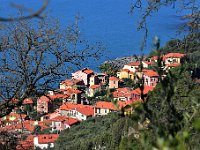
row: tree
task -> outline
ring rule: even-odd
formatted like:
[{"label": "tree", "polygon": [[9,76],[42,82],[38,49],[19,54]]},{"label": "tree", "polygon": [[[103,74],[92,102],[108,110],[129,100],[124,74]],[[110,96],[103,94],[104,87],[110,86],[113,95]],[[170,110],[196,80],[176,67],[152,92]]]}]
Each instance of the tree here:
[{"label": "tree", "polygon": [[101,72],[105,72],[106,73],[110,76],[115,76],[116,75],[119,68],[114,65],[113,65],[109,63],[105,63],[101,65],[100,66],[99,68]]},{"label": "tree", "polygon": [[[48,19],[32,23],[30,20],[15,22],[12,24],[6,24],[2,30],[0,30],[1,34],[0,39],[0,81],[1,85],[0,90],[0,96],[1,100],[0,109],[0,117],[4,116],[10,113],[14,107],[20,106],[25,98],[39,94],[44,94],[47,90],[51,90],[55,88],[55,82],[59,83],[61,77],[65,76],[75,67],[80,67],[82,62],[90,59],[91,58],[98,58],[100,52],[102,47],[100,43],[90,44],[86,40],[82,39],[80,34],[78,22],[79,18],[77,17],[75,23],[69,26],[65,29],[61,29],[57,21],[52,21]],[[15,103],[12,102],[13,98],[19,100]]]},{"label": "tree", "polygon": [[[30,12],[30,14],[26,16],[21,16],[13,18],[11,17],[7,18],[9,17],[5,18],[7,17],[0,17],[0,22],[10,22],[24,20],[35,18],[38,18],[43,19],[43,17],[41,15],[44,11],[48,5],[49,1],[50,0],[43,0],[43,4],[38,10],[34,12]],[[28,10],[29,10],[29,9],[22,7],[24,6],[13,4],[17,9]]]}]

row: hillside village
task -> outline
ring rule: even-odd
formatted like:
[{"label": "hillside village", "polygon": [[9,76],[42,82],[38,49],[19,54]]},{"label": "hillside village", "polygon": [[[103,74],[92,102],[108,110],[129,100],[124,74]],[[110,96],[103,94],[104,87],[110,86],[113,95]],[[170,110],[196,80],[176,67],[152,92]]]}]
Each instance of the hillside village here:
[{"label": "hillside village", "polygon": [[[138,61],[129,63],[123,66],[123,68],[117,72],[116,76],[110,76],[105,72],[97,73],[88,68],[84,68],[73,73],[70,79],[67,79],[59,83],[59,89],[52,90],[39,97],[31,97],[24,100],[20,108],[15,108],[11,113],[0,120],[1,131],[9,131],[9,133],[16,135],[16,139],[18,144],[16,148],[17,150],[26,149],[35,149],[38,147],[42,149],[50,147],[54,147],[54,142],[59,137],[59,133],[66,129],[76,125],[85,120],[92,117],[96,117],[106,115],[111,112],[116,112],[124,108],[124,114],[126,115],[134,112],[130,104],[137,102],[142,102],[149,92],[153,90],[156,85],[161,79],[165,78],[167,72],[172,68],[180,66],[185,55],[180,53],[169,53],[160,57],[156,56],[150,57],[143,61]],[[127,78],[133,81],[135,85],[140,85],[133,88],[127,87],[123,84],[123,79],[127,79]],[[154,68],[159,60],[161,60],[161,68],[163,73],[159,74]],[[141,83],[144,86],[142,91],[140,87]],[[13,98],[12,103],[19,101]],[[113,101],[117,101],[118,105],[114,105]]]}]

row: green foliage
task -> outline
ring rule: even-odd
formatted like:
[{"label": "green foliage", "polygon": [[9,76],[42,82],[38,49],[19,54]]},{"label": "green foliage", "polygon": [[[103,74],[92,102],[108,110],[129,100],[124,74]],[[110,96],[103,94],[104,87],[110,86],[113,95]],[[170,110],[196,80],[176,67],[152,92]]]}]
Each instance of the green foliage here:
[{"label": "green foliage", "polygon": [[65,130],[60,134],[59,139],[56,141],[55,145],[55,149],[60,149],[60,150],[64,149],[68,150],[69,149],[78,149],[87,150],[96,148],[113,149],[118,149],[120,143],[123,137],[128,137],[129,126],[131,126],[134,124],[133,120],[127,117],[125,117],[121,118],[118,114],[114,113],[112,115],[112,113],[108,115],[103,117],[98,117],[90,119],[91,120],[84,121],[79,125],[75,126],[70,129]]},{"label": "green foliage", "polygon": [[135,82],[135,81],[129,78],[123,78],[121,83],[120,81],[119,83],[119,87],[123,87],[121,88],[126,87],[133,88],[134,89],[138,87],[138,86]]},{"label": "green foliage", "polygon": [[106,73],[110,76],[115,76],[117,74],[118,70],[118,68],[117,67],[112,65],[113,64],[107,63],[105,63],[101,65],[100,66],[99,68],[101,72],[105,72]]},{"label": "green foliage", "polygon": [[[165,47],[159,51],[164,54],[170,52],[186,52],[187,58],[183,61],[185,62],[182,66],[171,69],[170,70],[165,78],[155,87],[154,91],[150,92],[142,104],[138,103],[133,104],[134,113],[128,117],[116,113],[103,117],[92,118],[92,119],[81,123],[80,125],[76,126],[69,130],[65,130],[61,135],[59,139],[56,143],[56,148],[62,148],[61,146],[65,144],[67,146],[62,149],[94,149],[125,150],[167,150],[165,149],[174,150],[186,150],[190,149],[193,150],[199,149],[200,137],[200,118],[199,120],[200,112],[200,85],[195,78],[200,78],[198,71],[200,67],[199,39],[198,38],[199,34],[187,36],[187,43],[183,40],[174,40],[167,43]],[[159,65],[155,66],[159,68]],[[128,80],[126,84],[129,84]]]}]

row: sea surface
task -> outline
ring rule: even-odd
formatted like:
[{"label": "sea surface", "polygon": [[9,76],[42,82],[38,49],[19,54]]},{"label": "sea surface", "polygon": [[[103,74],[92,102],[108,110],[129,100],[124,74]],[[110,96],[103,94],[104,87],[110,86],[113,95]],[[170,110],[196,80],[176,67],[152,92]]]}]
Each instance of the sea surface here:
[{"label": "sea surface", "polygon": [[[132,0],[51,0],[45,12],[46,16],[51,16],[59,18],[60,22],[63,27],[75,21],[75,16],[79,14],[80,20],[80,31],[83,37],[92,43],[95,42],[102,42],[105,47],[103,54],[98,61],[86,62],[82,67],[90,67],[95,70],[99,70],[98,69],[99,64],[106,60],[124,56],[130,56],[135,54],[139,55],[143,53],[148,54],[152,49],[152,41],[154,36],[156,35],[160,38],[162,47],[169,39],[179,38],[183,37],[183,34],[177,34],[177,27],[183,23],[185,23],[179,18],[187,12],[182,12],[177,15],[176,12],[176,6],[170,6],[165,8],[161,8],[158,12],[153,13],[147,20],[148,26],[148,36],[145,48],[144,48],[142,53],[140,49],[144,36],[144,30],[139,31],[137,30],[138,22],[141,18],[140,16],[141,14],[140,10],[136,10],[130,15],[130,7]],[[1,0],[0,13],[1,16],[12,16],[17,14],[17,12],[13,6],[20,5],[36,10],[41,6],[42,2],[41,0],[17,0],[19,1],[11,0]]]}]

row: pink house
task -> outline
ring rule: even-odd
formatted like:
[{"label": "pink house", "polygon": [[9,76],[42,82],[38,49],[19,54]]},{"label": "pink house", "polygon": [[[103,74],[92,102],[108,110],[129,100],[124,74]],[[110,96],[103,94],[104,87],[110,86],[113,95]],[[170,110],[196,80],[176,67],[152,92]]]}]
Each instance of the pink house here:
[{"label": "pink house", "polygon": [[51,118],[52,124],[52,131],[61,131],[65,129],[69,128],[73,125],[78,124],[80,121],[74,118],[73,118],[66,116],[58,116],[56,117],[52,119]]},{"label": "pink house", "polygon": [[84,84],[87,86],[89,86],[89,81],[91,76],[94,75],[94,72],[91,70],[87,68],[84,68],[84,69],[76,71],[75,73],[72,73],[72,78],[75,79],[79,80],[83,80]]},{"label": "pink house", "polygon": [[42,113],[46,113],[53,112],[57,105],[61,105],[64,98],[65,99],[66,99],[70,96],[63,94],[57,94],[53,95],[41,96],[41,97],[37,99],[37,112]]},{"label": "pink house", "polygon": [[144,85],[148,86],[152,86],[155,87],[158,82],[159,75],[154,71],[152,70],[147,70],[143,71]]},{"label": "pink house", "polygon": [[112,88],[118,88],[118,85],[119,79],[113,76],[109,78],[109,86],[110,90]]}]

